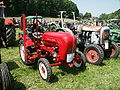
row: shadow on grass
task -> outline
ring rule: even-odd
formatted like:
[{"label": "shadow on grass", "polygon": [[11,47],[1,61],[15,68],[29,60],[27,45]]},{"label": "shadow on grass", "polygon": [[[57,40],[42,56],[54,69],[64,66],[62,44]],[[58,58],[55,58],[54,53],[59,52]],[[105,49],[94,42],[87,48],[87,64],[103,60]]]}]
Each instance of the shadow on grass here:
[{"label": "shadow on grass", "polygon": [[[52,74],[52,80],[51,78],[50,83],[54,83],[60,80],[58,78],[56,75]],[[53,71],[53,73],[54,73],[54,72]]]},{"label": "shadow on grass", "polygon": [[19,83],[16,79],[15,81],[13,77],[10,73],[11,83],[11,90],[26,90],[26,88],[24,84],[20,82]]},{"label": "shadow on grass", "polygon": [[[64,65],[60,65],[59,68],[60,69],[64,72],[67,72],[69,74],[77,75],[78,73],[83,72],[86,70],[86,66],[79,68],[75,67],[71,67]],[[61,73],[61,75],[64,75],[64,73]]]},{"label": "shadow on grass", "polygon": [[107,64],[104,63],[99,64],[101,65],[97,65],[100,66],[105,66]]},{"label": "shadow on grass", "polygon": [[[24,84],[20,82],[19,83],[16,79],[15,81],[14,78],[10,72],[11,84],[11,90],[26,90],[26,88]],[[8,68],[10,71],[14,69],[19,68],[19,67],[16,63],[12,61],[11,63],[11,61],[6,63],[8,67]]]},{"label": "shadow on grass", "polygon": [[8,68],[10,71],[14,69],[19,68],[19,66],[13,61],[8,60],[10,61],[8,62],[7,63]]},{"label": "shadow on grass", "polygon": [[[54,72],[53,72],[50,82],[50,83],[54,83],[58,81],[58,78],[55,74],[54,76]],[[31,69],[37,70],[38,71],[37,62],[37,60],[34,64],[33,66],[32,64],[32,68],[30,66],[30,70]],[[38,74],[39,74],[40,73],[38,73]]]},{"label": "shadow on grass", "polygon": [[[86,66],[79,68],[75,67],[71,67],[64,65],[60,65],[58,69],[61,69],[62,71],[63,72],[58,72],[55,76],[53,71],[51,82],[50,80],[50,83],[54,83],[60,80],[59,79],[57,76],[58,74],[62,74],[60,75],[64,76],[66,71],[69,75],[70,74],[77,75],[78,73],[83,72],[86,70]],[[32,68],[29,69],[31,69],[38,70],[37,65],[37,61],[33,66],[32,64]]]},{"label": "shadow on grass", "polygon": [[16,40],[14,44],[13,42],[13,44],[8,46],[2,46],[4,45],[1,46],[0,44],[0,48],[5,48],[9,49],[9,47],[18,47],[18,40]]}]

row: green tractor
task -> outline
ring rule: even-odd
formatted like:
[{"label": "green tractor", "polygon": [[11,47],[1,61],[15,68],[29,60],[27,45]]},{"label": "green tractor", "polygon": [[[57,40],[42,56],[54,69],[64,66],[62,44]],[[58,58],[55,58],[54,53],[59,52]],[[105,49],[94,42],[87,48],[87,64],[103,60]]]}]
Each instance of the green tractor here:
[{"label": "green tractor", "polygon": [[119,48],[120,48],[120,19],[111,19],[113,20],[109,20],[108,25],[110,28],[110,40],[117,43]]}]

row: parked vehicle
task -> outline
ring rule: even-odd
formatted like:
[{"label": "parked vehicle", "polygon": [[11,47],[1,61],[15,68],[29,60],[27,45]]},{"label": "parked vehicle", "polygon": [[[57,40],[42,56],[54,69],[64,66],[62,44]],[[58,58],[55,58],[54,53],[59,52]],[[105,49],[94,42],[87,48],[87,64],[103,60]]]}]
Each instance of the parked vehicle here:
[{"label": "parked vehicle", "polygon": [[[98,60],[98,61],[94,63],[99,63],[99,60],[101,58],[100,62],[101,61],[102,61],[104,57],[105,54],[105,57],[110,58],[117,58],[119,54],[119,50],[117,44],[113,42],[111,42],[110,38],[109,40],[110,35],[110,31],[109,27],[101,26],[82,26],[81,29],[81,34],[79,36],[80,39],[82,44],[84,44],[85,48],[84,53],[87,55],[87,53],[89,54],[88,52],[91,47],[91,44],[93,44],[92,48],[93,46],[94,48],[98,47],[99,48],[94,51],[96,51],[94,54],[94,56],[96,52],[96,56],[97,55],[99,54],[101,55],[97,58],[95,59]],[[93,57],[93,52],[91,52],[91,57]],[[85,57],[89,58],[89,56],[87,56]],[[89,48],[89,43],[90,45],[90,46]]]},{"label": "parked vehicle", "polygon": [[[114,42],[113,42],[109,39],[110,35],[110,31],[109,27],[101,26],[90,26],[88,25],[84,26],[80,26],[80,25],[76,28],[78,29],[71,30],[73,33],[77,38],[77,46],[81,52],[82,51],[83,51],[85,55],[88,62],[94,64],[98,65],[101,64],[104,58],[104,57],[109,58],[117,58],[119,54],[119,50],[118,45]],[[66,32],[65,30],[62,31]],[[81,47],[82,45],[82,49]],[[69,32],[70,34],[70,31]]]},{"label": "parked vehicle", "polygon": [[[76,25],[74,22],[69,29],[65,30],[64,29],[60,29],[59,31],[71,33],[72,35],[74,34],[77,38],[77,47],[78,47],[80,51],[84,52],[85,55],[87,60],[89,63],[98,65],[101,64],[104,58],[104,57],[109,58],[117,58],[119,54],[119,50],[118,45],[114,42],[113,42],[109,39],[110,35],[110,28],[108,27],[102,26],[81,25]],[[75,15],[73,15],[74,21],[75,21]]]},{"label": "parked vehicle", "polygon": [[118,47],[120,47],[120,20],[118,19],[112,19],[114,20],[109,20],[108,26],[110,27],[110,40],[118,44]]},{"label": "parked vehicle", "polygon": [[[85,57],[83,53],[77,50],[76,49],[76,38],[72,35],[68,33],[58,32],[41,32],[41,30],[39,30],[39,23],[37,15],[34,23],[36,23],[36,25],[35,29],[31,28],[26,28],[26,20],[27,20],[24,14],[23,13],[21,24],[22,22],[22,26],[23,34],[19,34],[19,49],[22,62],[27,65],[30,65],[35,63],[36,60],[37,62],[37,63],[40,75],[44,81],[49,81],[51,80],[52,72],[51,66],[55,66],[65,64],[71,67],[72,66],[80,67],[84,67],[85,65]],[[28,32],[29,30],[29,34]]]},{"label": "parked vehicle", "polygon": [[0,46],[5,45],[3,46],[8,46],[16,44],[15,43],[16,36],[15,32],[15,28],[13,19],[5,18],[4,13],[4,9],[5,7],[3,2],[0,2],[0,37],[1,35],[0,42]]}]

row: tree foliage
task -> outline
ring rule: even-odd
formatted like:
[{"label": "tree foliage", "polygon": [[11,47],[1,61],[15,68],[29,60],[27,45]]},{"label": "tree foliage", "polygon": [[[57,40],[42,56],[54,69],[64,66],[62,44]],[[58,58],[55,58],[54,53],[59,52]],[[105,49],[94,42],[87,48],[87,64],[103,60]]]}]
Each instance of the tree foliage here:
[{"label": "tree foliage", "polygon": [[99,18],[100,20],[104,20],[115,19],[120,19],[120,9],[114,12],[109,14],[105,14],[105,13],[100,15]]},{"label": "tree foliage", "polygon": [[88,19],[92,17],[91,13],[86,12],[84,16],[84,19]]},{"label": "tree foliage", "polygon": [[74,12],[76,13],[76,17],[80,16],[79,15],[79,11],[75,3],[74,3],[70,0],[6,0],[4,1],[6,8],[5,12],[6,16],[21,16],[22,13],[26,13],[28,15],[35,15],[35,13],[38,13],[39,15],[51,17],[57,17],[58,14],[60,14],[59,11],[67,11],[67,15],[68,17],[72,17],[72,13],[70,12]]}]

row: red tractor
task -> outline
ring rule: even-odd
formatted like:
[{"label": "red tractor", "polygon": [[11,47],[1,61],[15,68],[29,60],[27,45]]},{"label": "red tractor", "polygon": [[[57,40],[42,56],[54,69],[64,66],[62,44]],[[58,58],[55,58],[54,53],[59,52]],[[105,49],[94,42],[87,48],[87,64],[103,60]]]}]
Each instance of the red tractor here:
[{"label": "red tractor", "polygon": [[0,2],[0,37],[1,35],[0,40],[0,46],[5,45],[3,46],[8,46],[16,44],[15,43],[16,35],[15,36],[15,31],[14,20],[13,19],[5,18],[4,13],[4,9],[5,7],[3,2]]},{"label": "red tractor", "polygon": [[32,25],[34,26],[34,29],[31,25],[32,28],[28,27],[26,21],[27,23],[27,20],[25,14],[22,15],[21,27],[22,25],[21,29],[23,30],[23,34],[21,33],[19,33],[19,49],[22,62],[26,65],[30,65],[35,63],[36,60],[37,62],[37,63],[40,75],[44,81],[49,81],[51,80],[52,72],[51,66],[55,66],[65,64],[71,67],[74,66],[78,67],[82,67],[85,66],[85,56],[80,51],[76,50],[76,38],[72,35],[68,33],[60,32],[40,32],[42,31],[38,28],[41,26],[39,21],[37,15]]}]

